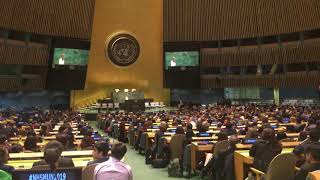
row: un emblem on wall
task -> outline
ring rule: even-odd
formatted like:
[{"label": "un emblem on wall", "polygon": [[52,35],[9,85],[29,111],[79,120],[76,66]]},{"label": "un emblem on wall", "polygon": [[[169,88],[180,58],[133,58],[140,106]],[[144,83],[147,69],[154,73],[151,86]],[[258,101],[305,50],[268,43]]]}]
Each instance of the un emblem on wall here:
[{"label": "un emblem on wall", "polygon": [[132,64],[138,59],[140,51],[140,48],[137,40],[132,36],[128,34],[119,34],[111,38],[107,46],[107,48],[108,56],[113,63],[119,66],[128,66]]}]

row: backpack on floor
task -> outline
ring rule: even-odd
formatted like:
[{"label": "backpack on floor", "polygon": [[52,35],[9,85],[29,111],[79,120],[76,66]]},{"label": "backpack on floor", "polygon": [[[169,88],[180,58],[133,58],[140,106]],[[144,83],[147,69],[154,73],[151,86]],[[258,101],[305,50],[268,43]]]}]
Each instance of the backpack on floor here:
[{"label": "backpack on floor", "polygon": [[165,159],[153,159],[152,162],[152,167],[155,168],[165,168],[167,165],[167,160]]},{"label": "backpack on floor", "polygon": [[168,173],[169,177],[180,177],[182,176],[181,172],[180,163],[178,158],[173,159],[169,164],[168,167]]},{"label": "backpack on floor", "polygon": [[148,148],[145,152],[145,163],[148,164],[152,164],[152,162],[155,158],[155,154],[151,148]]}]

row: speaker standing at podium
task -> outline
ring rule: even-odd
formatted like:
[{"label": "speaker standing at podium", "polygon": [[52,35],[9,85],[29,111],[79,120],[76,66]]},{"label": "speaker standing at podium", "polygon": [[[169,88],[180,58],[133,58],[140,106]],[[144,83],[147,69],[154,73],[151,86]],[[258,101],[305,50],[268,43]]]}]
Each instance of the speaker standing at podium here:
[{"label": "speaker standing at podium", "polygon": [[64,53],[62,53],[59,59],[59,63],[58,61],[59,65],[64,65],[65,64],[65,60]]},{"label": "speaker standing at podium", "polygon": [[176,58],[174,56],[170,62],[170,65],[171,67],[175,67],[176,65]]}]

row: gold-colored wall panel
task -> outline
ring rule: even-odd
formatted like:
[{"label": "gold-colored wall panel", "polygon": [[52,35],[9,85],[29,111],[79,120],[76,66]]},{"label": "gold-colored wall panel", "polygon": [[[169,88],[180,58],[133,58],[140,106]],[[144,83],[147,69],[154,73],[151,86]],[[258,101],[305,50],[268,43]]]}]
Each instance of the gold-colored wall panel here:
[{"label": "gold-colored wall panel", "polygon": [[243,76],[227,76],[223,77],[216,75],[201,75],[201,88],[214,88],[237,87],[292,87],[318,87],[320,78],[320,73],[318,72],[304,73],[306,72],[297,72],[295,73],[288,73],[285,75],[268,75],[262,76],[250,75],[242,77]]},{"label": "gold-colored wall panel", "polygon": [[297,41],[284,44],[282,47],[278,47],[279,44],[263,45],[259,48],[256,46],[247,46],[243,48],[234,47],[222,48],[218,52],[218,48],[210,48],[202,49],[201,54],[201,67],[205,68],[231,66],[258,65],[259,64],[287,64],[294,63],[311,62],[315,62],[320,61],[320,38],[306,39],[303,44]]},{"label": "gold-colored wall panel", "polygon": [[312,30],[320,28],[320,4],[319,0],[289,0],[285,1],[277,0],[164,0],[164,42],[206,41],[210,41],[232,39],[240,39],[276,35],[280,34]]},{"label": "gold-colored wall panel", "polygon": [[[78,91],[74,91],[71,96],[71,104],[76,107],[89,104],[102,97],[109,96],[111,91],[116,88],[135,88],[144,91],[146,98],[153,98],[157,101],[169,102],[169,90],[163,89],[163,54],[162,50],[163,42],[163,0],[96,0],[92,34],[90,56],[88,66],[86,85],[85,90]],[[120,32],[128,32],[134,36],[138,41],[140,45],[140,55],[137,61],[133,64],[127,67],[120,67],[113,64],[105,55],[105,44],[108,38],[113,34]]]},{"label": "gold-colored wall panel", "polygon": [[0,3],[1,10],[0,11],[0,28],[19,31],[36,33],[37,34],[43,34],[51,36],[55,36],[80,39],[90,39],[95,0],[25,0],[1,0]]}]

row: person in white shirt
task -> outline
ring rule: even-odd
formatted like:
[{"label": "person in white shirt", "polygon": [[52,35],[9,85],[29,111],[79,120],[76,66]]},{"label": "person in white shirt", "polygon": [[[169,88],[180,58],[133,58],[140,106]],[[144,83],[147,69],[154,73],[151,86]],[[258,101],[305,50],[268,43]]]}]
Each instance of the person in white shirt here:
[{"label": "person in white shirt", "polygon": [[59,65],[64,65],[65,64],[64,53],[62,53],[59,59]]},{"label": "person in white shirt", "polygon": [[131,167],[120,160],[123,158],[127,151],[126,145],[123,143],[116,143],[118,144],[114,144],[111,150],[111,156],[109,160],[105,162],[101,163],[95,167],[94,174],[94,180],[133,180],[133,177]]},{"label": "person in white shirt", "polygon": [[174,56],[170,62],[170,65],[171,67],[175,67],[176,65],[176,58]]}]

